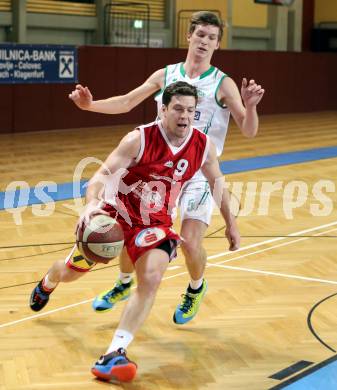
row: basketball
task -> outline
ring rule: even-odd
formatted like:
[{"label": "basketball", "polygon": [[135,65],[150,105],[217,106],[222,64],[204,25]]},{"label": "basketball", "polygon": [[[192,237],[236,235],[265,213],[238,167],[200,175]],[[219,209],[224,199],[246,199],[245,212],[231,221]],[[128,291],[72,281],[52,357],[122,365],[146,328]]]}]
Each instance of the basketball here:
[{"label": "basketball", "polygon": [[77,231],[76,236],[76,240],[77,246],[82,255],[87,259],[96,262],[107,263],[112,259],[119,255],[124,245],[124,236],[122,228],[115,218],[105,215],[96,215],[87,223],[83,222]]}]

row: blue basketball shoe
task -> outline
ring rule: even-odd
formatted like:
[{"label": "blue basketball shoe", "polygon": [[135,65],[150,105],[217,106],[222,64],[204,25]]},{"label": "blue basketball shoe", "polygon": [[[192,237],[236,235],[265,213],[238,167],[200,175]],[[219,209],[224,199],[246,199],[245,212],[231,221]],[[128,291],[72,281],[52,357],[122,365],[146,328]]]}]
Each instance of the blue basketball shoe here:
[{"label": "blue basketball shoe", "polygon": [[188,322],[194,318],[198,311],[203,298],[205,296],[207,289],[207,282],[204,278],[202,285],[199,290],[195,293],[190,292],[190,286],[187,290],[185,294],[183,294],[183,299],[181,304],[177,306],[176,310],[173,316],[173,321],[177,324],[184,324]]},{"label": "blue basketball shoe", "polygon": [[123,284],[121,280],[117,280],[116,284],[112,289],[104,291],[96,297],[92,304],[93,309],[98,312],[105,312],[112,309],[115,304],[120,301],[126,300],[130,297],[131,287],[134,283],[132,279],[129,283]]}]

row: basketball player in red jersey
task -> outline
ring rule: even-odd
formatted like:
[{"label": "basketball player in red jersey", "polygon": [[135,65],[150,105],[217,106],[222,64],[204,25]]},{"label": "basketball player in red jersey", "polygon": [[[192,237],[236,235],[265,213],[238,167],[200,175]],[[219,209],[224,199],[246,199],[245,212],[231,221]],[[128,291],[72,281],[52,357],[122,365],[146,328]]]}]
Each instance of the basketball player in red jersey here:
[{"label": "basketball player in red jersey", "polygon": [[[194,120],[194,126],[207,134],[215,145],[218,157],[222,154],[230,114],[233,118],[245,137],[254,137],[258,129],[257,106],[264,94],[264,89],[253,80],[247,81],[244,77],[241,87],[241,96],[237,86],[233,80],[211,64],[213,53],[219,46],[223,32],[223,22],[214,14],[207,11],[202,11],[192,15],[188,36],[189,47],[185,62],[169,65],[153,73],[143,84],[124,95],[101,100],[94,100],[88,88],[78,85],[69,96],[79,108],[89,111],[110,114],[116,114],[128,112],[151,95],[157,92],[155,99],[159,109],[161,105],[162,92],[167,85],[178,80],[185,81],[197,87],[200,98],[198,103]],[[174,323],[184,324],[192,320],[196,315],[207,289],[207,284],[204,274],[206,262],[206,253],[202,245],[203,238],[212,216],[213,204],[208,182],[201,172],[197,172],[180,196],[179,207],[182,224],[180,233],[183,238],[182,249],[190,276],[189,284],[181,302],[177,307],[173,316]],[[128,298],[132,281],[133,266],[124,250],[120,258],[120,266],[121,272],[114,287],[98,295],[93,303],[94,310],[101,312],[109,310],[120,300]]]},{"label": "basketball player in red jersey", "polygon": [[[134,336],[149,314],[164,273],[170,261],[175,255],[180,238],[172,229],[171,213],[182,186],[201,168],[209,182],[215,196],[226,224],[226,236],[229,242],[229,250],[239,249],[240,238],[235,219],[230,213],[228,195],[222,181],[223,177],[219,167],[214,146],[207,135],[192,127],[197,99],[197,92],[196,88],[184,82],[177,82],[166,88],[163,95],[162,117],[161,121],[142,126],[126,135],[89,182],[86,197],[87,205],[83,216],[89,218],[93,215],[92,210],[96,208],[96,213],[105,213],[117,218],[123,228],[126,248],[135,268],[138,283],[135,291],[126,305],[111,343],[106,352],[93,366],[92,373],[99,378],[105,380],[116,379],[122,381],[131,381],[136,374],[137,365],[126,357],[126,350]],[[66,281],[74,280],[84,274],[82,270],[76,270],[76,263],[70,267],[63,263],[63,269],[58,273],[49,271],[47,275],[34,290],[31,299],[31,307],[36,310],[43,300],[47,301],[51,292],[62,279],[61,274],[67,275]],[[121,177],[118,188],[114,188],[114,181],[110,175],[117,174]],[[104,192],[109,195],[101,199]]]}]

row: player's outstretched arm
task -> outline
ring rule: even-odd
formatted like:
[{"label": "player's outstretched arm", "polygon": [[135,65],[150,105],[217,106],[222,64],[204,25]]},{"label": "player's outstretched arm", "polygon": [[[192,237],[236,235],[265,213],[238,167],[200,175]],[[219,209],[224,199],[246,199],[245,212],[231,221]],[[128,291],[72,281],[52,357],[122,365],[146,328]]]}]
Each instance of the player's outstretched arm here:
[{"label": "player's outstretched arm", "polygon": [[78,84],[75,89],[69,94],[69,98],[81,109],[93,112],[109,114],[119,114],[128,112],[139,104],[152,94],[161,89],[164,83],[165,71],[164,69],[160,69],[152,74],[143,84],[128,93],[124,95],[116,96],[101,100],[93,100],[92,94],[88,88]]},{"label": "player's outstretched arm", "polygon": [[227,105],[236,123],[245,137],[253,137],[257,134],[259,122],[257,112],[257,105],[261,100],[264,94],[265,90],[252,79],[248,82],[246,78],[243,78],[241,88],[241,96],[236,84],[230,77],[226,77],[222,82],[219,91],[219,95],[218,97],[221,103]]},{"label": "player's outstretched arm", "polygon": [[206,159],[201,169],[208,181],[212,192],[213,197],[218,206],[223,217],[226,223],[226,236],[230,245],[228,249],[233,251],[238,249],[240,245],[240,236],[235,217],[231,214],[230,207],[229,193],[225,186],[224,178],[221,172],[217,158],[216,151],[214,144],[210,141],[210,148]]}]

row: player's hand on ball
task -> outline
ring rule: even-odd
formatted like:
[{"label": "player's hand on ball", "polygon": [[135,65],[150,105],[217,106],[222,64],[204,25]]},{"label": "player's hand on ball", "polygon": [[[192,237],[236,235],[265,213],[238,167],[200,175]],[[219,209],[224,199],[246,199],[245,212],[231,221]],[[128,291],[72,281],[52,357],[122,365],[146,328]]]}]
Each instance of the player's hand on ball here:
[{"label": "player's hand on ball", "polygon": [[86,204],[86,205],[78,220],[75,230],[75,234],[76,234],[79,228],[84,224],[89,224],[91,218],[95,216],[100,214],[109,216],[109,213],[103,210],[102,207],[103,205],[101,201],[100,203],[94,202],[90,202]]},{"label": "player's hand on ball", "polygon": [[92,95],[88,87],[83,87],[82,85],[78,84],[74,90],[68,95],[71,100],[81,109],[84,110],[88,110],[90,107],[92,103],[93,99]]}]

